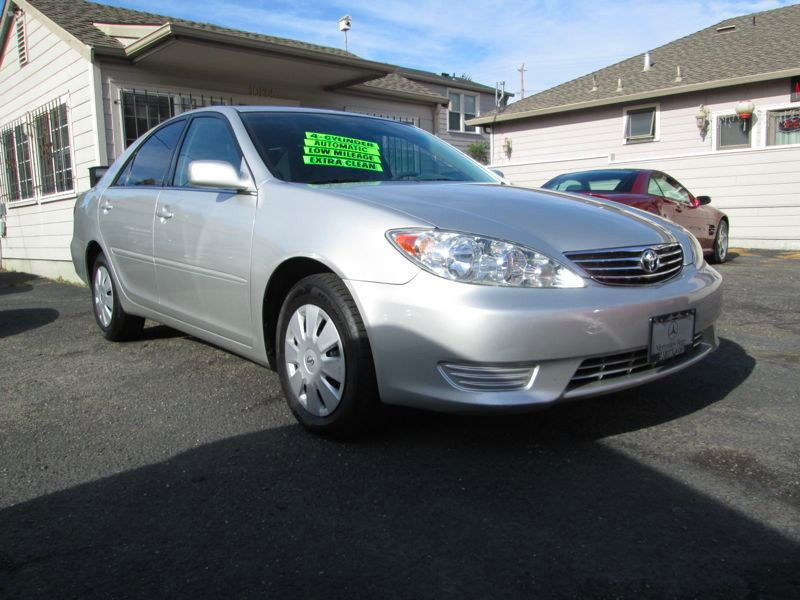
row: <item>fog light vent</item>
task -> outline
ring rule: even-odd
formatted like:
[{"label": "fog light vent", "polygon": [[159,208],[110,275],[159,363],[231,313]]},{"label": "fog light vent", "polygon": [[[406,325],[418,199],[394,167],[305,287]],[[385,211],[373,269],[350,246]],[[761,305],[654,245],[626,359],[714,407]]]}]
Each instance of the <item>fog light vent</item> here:
[{"label": "fog light vent", "polygon": [[534,365],[521,366],[465,364],[442,363],[438,366],[446,380],[456,388],[468,391],[481,392],[499,392],[520,390],[529,388],[533,383],[538,367]]}]

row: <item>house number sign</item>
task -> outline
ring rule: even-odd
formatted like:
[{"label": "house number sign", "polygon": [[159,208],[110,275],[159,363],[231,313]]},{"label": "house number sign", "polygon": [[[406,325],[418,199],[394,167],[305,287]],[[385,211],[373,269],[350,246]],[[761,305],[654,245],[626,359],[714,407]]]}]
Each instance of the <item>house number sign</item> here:
[{"label": "house number sign", "polygon": [[248,90],[249,95],[253,96],[268,97],[273,97],[273,89],[268,87],[250,84]]}]

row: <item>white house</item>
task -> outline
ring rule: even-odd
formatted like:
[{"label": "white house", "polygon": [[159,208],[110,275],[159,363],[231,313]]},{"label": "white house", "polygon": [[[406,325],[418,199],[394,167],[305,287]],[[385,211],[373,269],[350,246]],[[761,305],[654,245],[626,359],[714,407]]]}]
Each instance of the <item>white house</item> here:
[{"label": "white house", "polygon": [[[730,215],[732,246],[800,250],[800,44],[796,43],[800,24],[800,4],[787,7],[730,19],[658,48],[542,92],[470,121],[471,125],[492,126],[492,164],[518,185],[538,186],[559,173],[597,168],[655,168],[670,173],[696,194],[711,195],[713,204]],[[736,113],[740,100],[751,100],[755,108],[752,118],[745,120]]]},{"label": "white house", "polygon": [[257,104],[319,107],[378,115],[415,124],[466,150],[471,143],[487,139],[482,128],[468,125],[467,121],[495,108],[495,89],[462,78],[409,69],[363,59],[343,50],[77,0],[15,0],[6,4],[0,19],[0,154],[0,257],[4,268],[76,280],[69,253],[75,197],[90,187],[90,168],[110,164],[134,139],[158,123],[185,110],[212,104]]}]

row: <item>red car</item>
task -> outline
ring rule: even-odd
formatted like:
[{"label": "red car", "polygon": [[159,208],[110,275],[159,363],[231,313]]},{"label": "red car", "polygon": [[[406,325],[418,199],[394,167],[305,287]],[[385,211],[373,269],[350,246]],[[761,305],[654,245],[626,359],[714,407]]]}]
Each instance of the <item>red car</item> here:
[{"label": "red car", "polygon": [[660,171],[639,169],[608,169],[562,174],[548,181],[541,187],[552,190],[589,195],[610,200],[650,212],[680,224],[696,236],[711,262],[722,263],[728,258],[729,218],[722,212],[710,206],[710,196],[694,196],[675,179]]}]

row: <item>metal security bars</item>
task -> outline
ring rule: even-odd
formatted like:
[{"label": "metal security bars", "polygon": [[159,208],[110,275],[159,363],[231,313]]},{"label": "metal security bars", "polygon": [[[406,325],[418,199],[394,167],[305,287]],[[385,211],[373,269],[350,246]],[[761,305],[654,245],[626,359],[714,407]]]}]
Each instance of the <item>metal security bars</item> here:
[{"label": "metal security bars", "polygon": [[53,101],[29,113],[0,129],[0,202],[7,204],[17,202],[27,201],[73,190],[74,186],[67,104],[61,101]]},{"label": "metal security bars", "polygon": [[41,191],[42,195],[64,192],[73,189],[73,175],[70,152],[69,129],[67,119],[67,108],[65,103],[52,103],[33,112],[32,119],[36,143]]},{"label": "metal security bars", "polygon": [[144,90],[126,89],[120,91],[120,100],[122,111],[124,140],[127,147],[151,128],[174,116],[193,109],[209,106],[234,104],[232,98],[228,98],[168,92],[156,92]]},{"label": "metal security bars", "polygon": [[0,133],[0,141],[2,145],[3,171],[1,180],[0,198],[4,202],[11,202],[25,200],[34,197],[33,172],[27,119],[23,118],[12,123],[3,129]]}]

